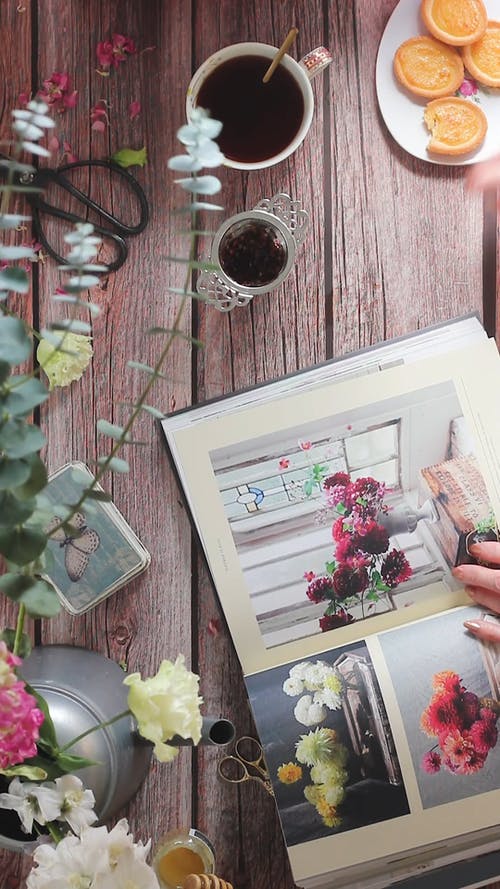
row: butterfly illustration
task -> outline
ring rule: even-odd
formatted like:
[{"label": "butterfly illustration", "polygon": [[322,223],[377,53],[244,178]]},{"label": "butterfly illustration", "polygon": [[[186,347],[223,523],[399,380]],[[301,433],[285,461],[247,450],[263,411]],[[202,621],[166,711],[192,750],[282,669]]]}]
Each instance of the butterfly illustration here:
[{"label": "butterfly illustration", "polygon": [[[88,565],[90,555],[96,551],[100,544],[100,537],[94,529],[88,527],[85,516],[81,513],[77,512],[70,521],[70,527],[75,529],[74,535],[68,533],[64,528],[60,527],[50,535],[52,539],[59,542],[59,546],[64,548],[64,559],[66,571],[70,580],[74,582],[81,580]],[[48,534],[61,523],[61,519],[55,515],[49,523],[46,530]]]}]

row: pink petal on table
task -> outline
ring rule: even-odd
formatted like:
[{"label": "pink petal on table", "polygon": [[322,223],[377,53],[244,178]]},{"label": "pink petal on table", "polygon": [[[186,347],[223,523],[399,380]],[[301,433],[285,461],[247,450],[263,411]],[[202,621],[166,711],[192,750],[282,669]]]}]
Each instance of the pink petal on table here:
[{"label": "pink petal on table", "polygon": [[141,111],[141,103],[136,100],[130,103],[129,108],[129,116],[131,120],[135,119]]}]

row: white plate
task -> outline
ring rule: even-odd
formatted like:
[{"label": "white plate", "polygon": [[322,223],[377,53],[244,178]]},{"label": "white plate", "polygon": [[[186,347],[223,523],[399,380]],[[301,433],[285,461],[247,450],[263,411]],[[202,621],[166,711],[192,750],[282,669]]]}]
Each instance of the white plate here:
[{"label": "white plate", "polygon": [[[379,107],[387,127],[398,144],[413,156],[435,164],[458,165],[470,164],[485,160],[500,152],[500,90],[494,90],[477,84],[478,91],[475,97],[488,119],[488,131],[483,145],[477,151],[457,157],[432,156],[426,151],[430,135],[423,118],[424,109],[429,99],[413,97],[400,86],[393,72],[393,58],[398,47],[406,40],[416,35],[429,33],[420,18],[420,0],[400,0],[388,22],[379,45],[376,67],[376,88]],[[500,0],[484,0],[489,20],[500,20]]]}]

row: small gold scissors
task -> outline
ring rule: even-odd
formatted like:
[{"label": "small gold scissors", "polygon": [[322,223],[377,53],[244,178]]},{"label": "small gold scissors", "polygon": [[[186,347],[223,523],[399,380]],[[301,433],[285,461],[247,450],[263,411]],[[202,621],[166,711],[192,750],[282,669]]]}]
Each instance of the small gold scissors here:
[{"label": "small gold scissors", "polygon": [[[268,771],[265,764],[262,746],[256,739],[249,736],[242,736],[235,743],[233,754],[224,756],[220,761],[218,767],[218,773],[223,780],[229,783],[237,784],[252,780],[256,781],[262,785],[270,795],[275,796]],[[249,768],[255,770],[258,774],[252,774]]]}]

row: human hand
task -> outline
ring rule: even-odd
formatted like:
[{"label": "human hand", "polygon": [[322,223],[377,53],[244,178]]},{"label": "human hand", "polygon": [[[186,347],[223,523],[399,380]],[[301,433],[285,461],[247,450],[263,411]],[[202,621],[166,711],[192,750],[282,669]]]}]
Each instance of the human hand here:
[{"label": "human hand", "polygon": [[467,176],[467,183],[469,188],[476,190],[483,191],[490,188],[494,189],[500,187],[500,155],[498,155],[483,163],[475,164]]},{"label": "human hand", "polygon": [[[466,586],[466,590],[476,604],[493,613],[500,614],[500,570],[482,565],[464,565],[456,566],[452,571],[454,577]],[[464,626],[479,639],[500,643],[500,625],[492,622],[479,619],[464,621]],[[470,546],[470,554],[475,558],[487,563],[500,566],[500,542],[493,541],[474,544]]]}]

